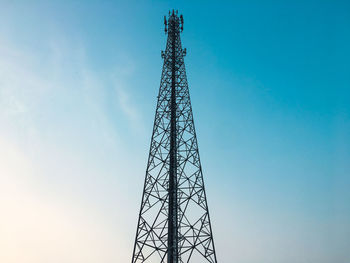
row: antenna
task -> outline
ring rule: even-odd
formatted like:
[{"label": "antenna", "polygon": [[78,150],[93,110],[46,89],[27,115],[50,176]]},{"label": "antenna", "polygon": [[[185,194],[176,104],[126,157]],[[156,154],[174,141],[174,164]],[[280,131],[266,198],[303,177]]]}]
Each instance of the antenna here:
[{"label": "antenna", "polygon": [[180,17],[180,21],[181,27],[180,25],[181,33],[183,31],[183,27],[184,23],[183,15],[181,13]]},{"label": "antenna", "polygon": [[165,30],[164,28],[165,31],[165,35],[167,32],[167,23],[166,16],[164,16],[164,22]]}]

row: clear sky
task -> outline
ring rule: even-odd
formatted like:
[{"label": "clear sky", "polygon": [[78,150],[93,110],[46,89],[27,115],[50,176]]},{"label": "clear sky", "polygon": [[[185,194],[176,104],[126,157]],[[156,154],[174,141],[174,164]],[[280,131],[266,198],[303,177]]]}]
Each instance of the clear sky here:
[{"label": "clear sky", "polygon": [[162,64],[160,53],[165,47],[166,37],[163,30],[163,16],[172,8],[179,9],[185,20],[182,42],[188,51],[185,60],[218,258],[222,263],[350,263],[350,3],[346,1],[79,1],[0,1],[0,263],[121,263],[130,261],[134,240]]}]

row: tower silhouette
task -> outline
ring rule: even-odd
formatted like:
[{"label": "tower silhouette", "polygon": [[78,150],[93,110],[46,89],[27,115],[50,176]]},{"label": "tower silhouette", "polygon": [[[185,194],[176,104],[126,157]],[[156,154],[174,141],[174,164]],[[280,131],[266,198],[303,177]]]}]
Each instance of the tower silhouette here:
[{"label": "tower silhouette", "polygon": [[186,50],[182,48],[180,34],[183,30],[183,16],[174,11],[169,12],[168,21],[164,16],[165,32],[168,34],[166,48],[161,54],[164,61],[162,72],[152,136],[141,204],[132,259],[132,263],[144,262],[155,263],[178,263],[182,262],[199,263],[209,262],[217,263],[201,166],[189,92],[184,61]]}]

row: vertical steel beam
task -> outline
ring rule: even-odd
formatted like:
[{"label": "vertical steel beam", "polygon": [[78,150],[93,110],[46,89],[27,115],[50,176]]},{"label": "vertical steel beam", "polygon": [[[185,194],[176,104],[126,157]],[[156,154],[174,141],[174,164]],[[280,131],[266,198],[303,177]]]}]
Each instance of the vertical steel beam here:
[{"label": "vertical steel beam", "polygon": [[172,49],[171,53],[172,57],[171,64],[171,94],[170,113],[171,117],[170,124],[170,149],[169,184],[169,208],[168,231],[168,250],[167,263],[178,263],[177,256],[178,253],[177,248],[178,244],[177,217],[178,212],[177,205],[177,148],[176,136],[177,132],[176,109],[176,62],[177,58],[176,53],[176,40],[177,34],[176,30],[178,29],[177,22],[174,15],[170,21],[170,31],[172,39]]}]

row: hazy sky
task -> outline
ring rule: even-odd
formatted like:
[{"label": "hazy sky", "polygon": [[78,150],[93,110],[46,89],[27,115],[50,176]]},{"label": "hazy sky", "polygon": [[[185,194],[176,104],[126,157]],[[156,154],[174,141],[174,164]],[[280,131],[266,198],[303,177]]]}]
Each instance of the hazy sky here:
[{"label": "hazy sky", "polygon": [[185,60],[218,259],[222,263],[350,263],[350,4],[346,1],[45,1],[0,1],[0,263],[121,263],[130,261],[135,234],[162,65],[160,51],[165,48],[166,37],[163,30],[163,16],[172,8],[178,8],[185,21],[182,42],[188,51]]}]

